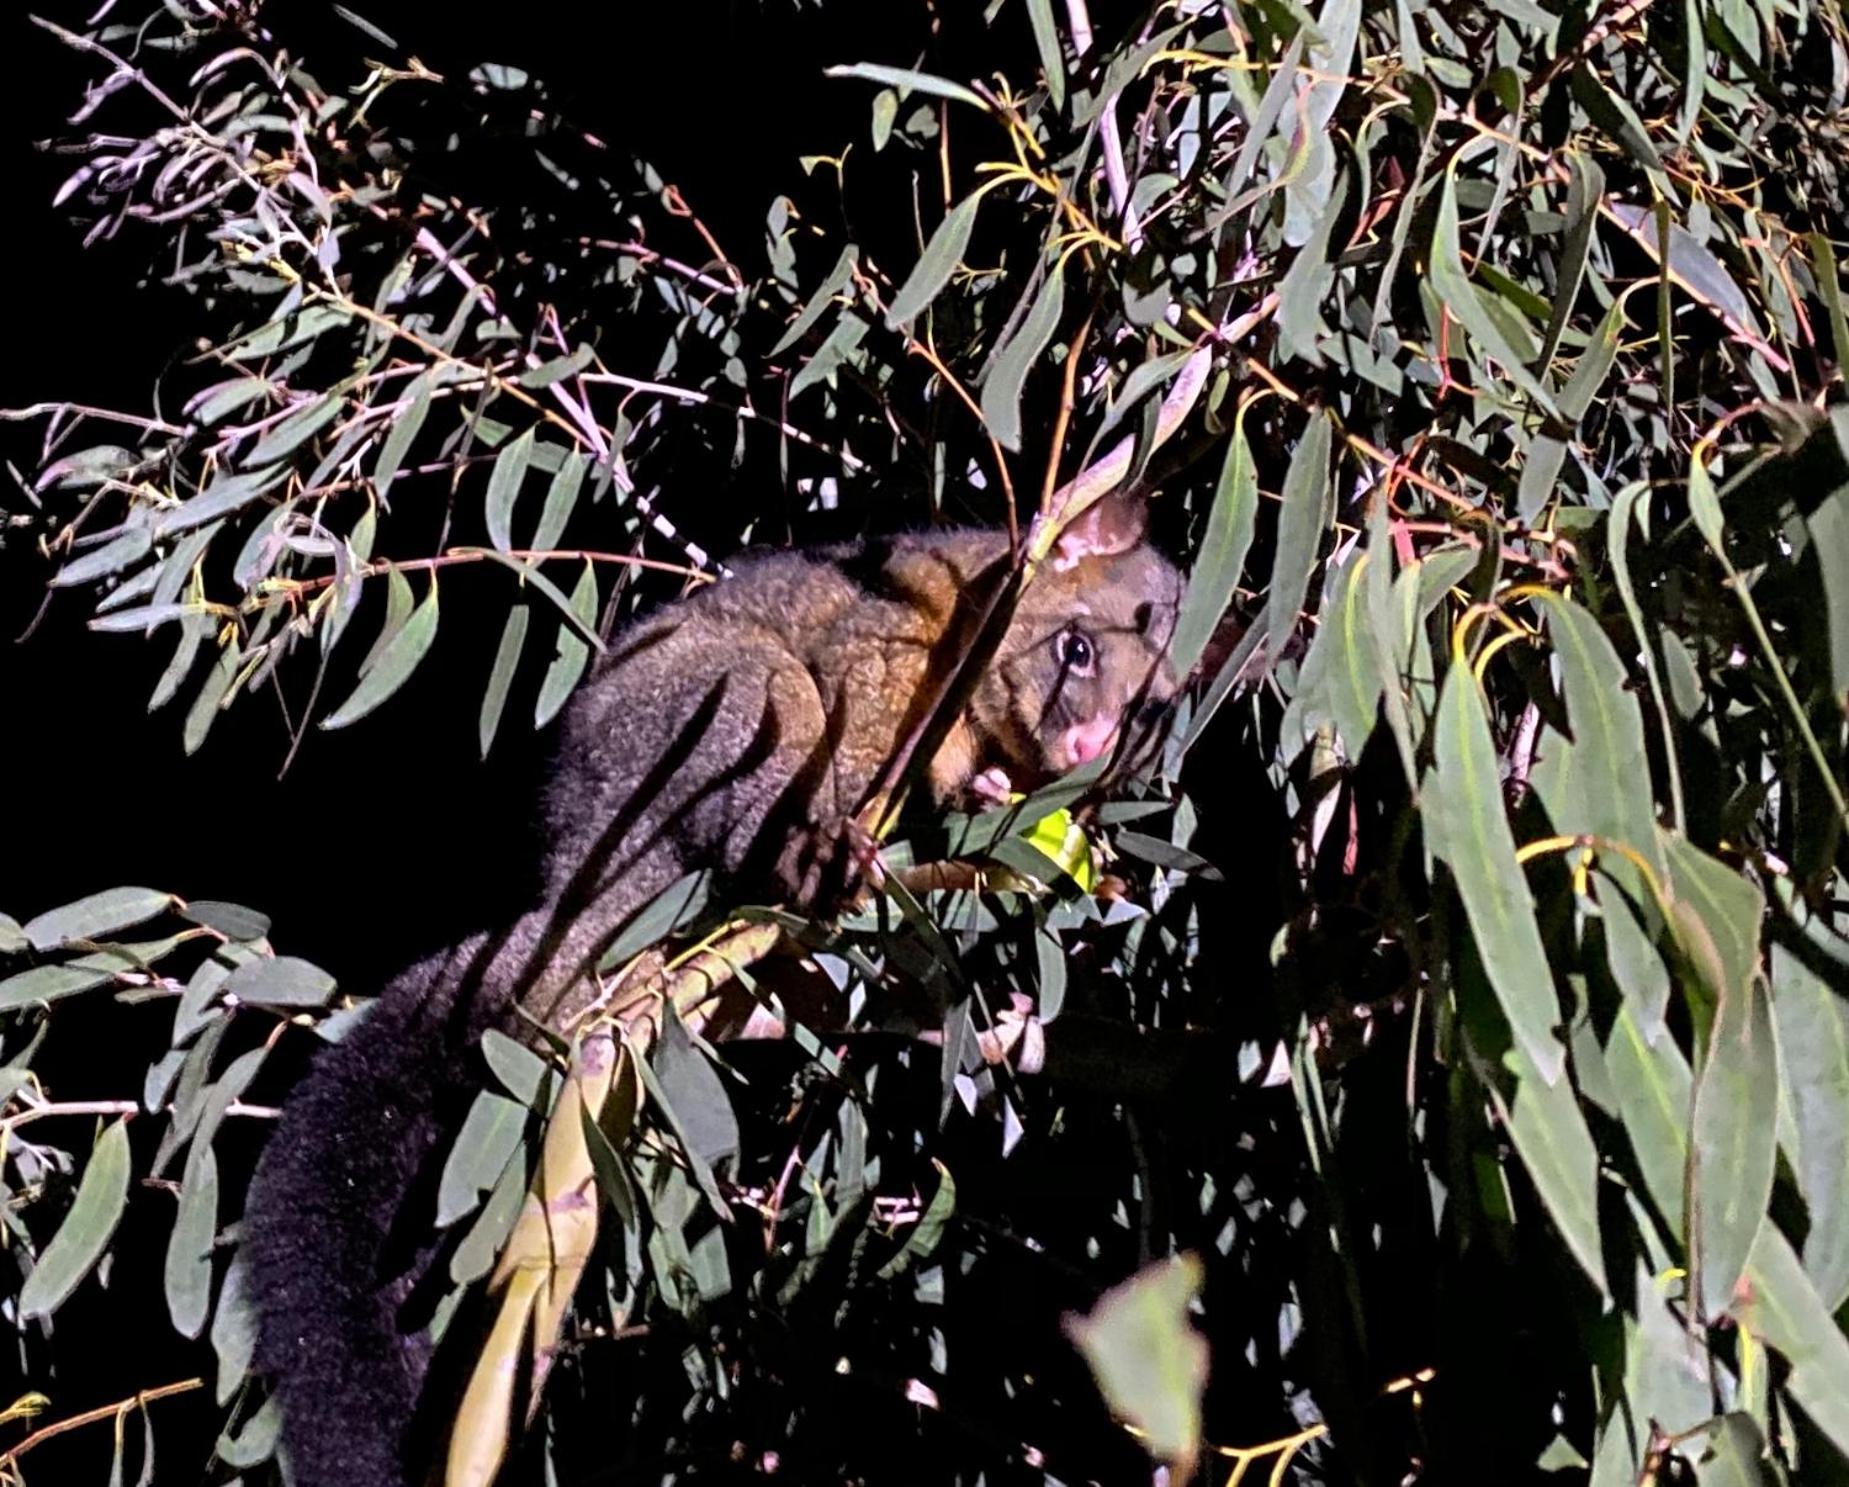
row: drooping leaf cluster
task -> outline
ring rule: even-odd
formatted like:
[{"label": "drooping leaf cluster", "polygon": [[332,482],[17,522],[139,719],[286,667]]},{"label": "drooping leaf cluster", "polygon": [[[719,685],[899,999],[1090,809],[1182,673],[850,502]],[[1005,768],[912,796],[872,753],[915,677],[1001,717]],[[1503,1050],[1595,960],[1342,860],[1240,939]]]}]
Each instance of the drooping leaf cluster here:
[{"label": "drooping leaf cluster", "polygon": [[[1193,569],[1172,656],[1189,681],[1158,757],[1096,797],[1096,771],[1002,812],[902,826],[884,895],[832,925],[682,887],[607,957],[603,1021],[486,1050],[495,1078],[460,1126],[425,1219],[446,1269],[434,1321],[479,1381],[526,1368],[545,1390],[512,1470],[679,1480],[745,1463],[810,1479],[1062,1482],[1146,1472],[1142,1447],[1215,1483],[1258,1468],[1305,1481],[1489,1478],[1833,1480],[1849,1469],[1848,439],[1840,253],[1849,34],[1837,9],[1789,0],[1547,5],[1169,4],[1091,14],[1084,0],[1001,0],[909,52],[813,70],[801,83],[866,103],[854,135],[765,186],[762,242],[722,243],[679,189],[559,107],[540,77],[493,62],[447,77],[363,23],[350,53],[294,57],[284,37],[177,0],[63,39],[96,62],[63,205],[94,236],[137,236],[196,302],[201,351],[142,408],[102,411],[47,389],[18,504],[58,599],[172,648],[154,697],[197,751],[219,712],[267,692],[283,700],[281,755],[315,747],[311,729],[376,725],[450,628],[438,590],[490,565],[478,743],[553,717],[633,604],[717,576],[736,547],[959,519],[1047,534],[1066,496],[1124,484],[1150,493],[1155,534]],[[285,1018],[351,1017],[311,964],[276,953],[253,911],[100,886],[96,897],[0,927],[10,1310],[40,1389],[83,1341],[41,1324],[99,1274],[139,1176],[178,1182],[163,1279],[173,1328],[217,1345],[220,1476],[260,1480],[276,1423],[256,1381],[215,1147]],[[176,1013],[141,1090],[64,1104],[36,1072],[46,1027],[165,997]],[[480,1481],[522,1432],[510,1402],[461,1393],[450,1481]],[[530,1192],[583,1192],[571,1229],[547,1227]]]}]

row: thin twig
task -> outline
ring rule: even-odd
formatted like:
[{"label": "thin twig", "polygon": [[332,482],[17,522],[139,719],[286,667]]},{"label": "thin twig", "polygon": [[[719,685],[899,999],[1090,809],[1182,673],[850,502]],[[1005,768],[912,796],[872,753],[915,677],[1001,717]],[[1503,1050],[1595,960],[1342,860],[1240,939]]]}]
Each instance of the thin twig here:
[{"label": "thin twig", "polygon": [[129,1409],[144,1408],[155,1401],[198,1390],[204,1386],[203,1378],[193,1378],[141,1391],[127,1399],[93,1409],[54,1423],[32,1433],[15,1446],[0,1454],[0,1468],[14,1468],[21,1456],[46,1440],[89,1424],[125,1414]]}]

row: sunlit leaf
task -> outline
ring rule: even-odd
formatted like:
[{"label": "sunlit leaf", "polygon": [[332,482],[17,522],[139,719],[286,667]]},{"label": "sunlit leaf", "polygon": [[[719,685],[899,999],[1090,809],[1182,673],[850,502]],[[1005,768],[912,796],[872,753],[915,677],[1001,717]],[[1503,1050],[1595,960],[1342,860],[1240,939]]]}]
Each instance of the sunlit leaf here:
[{"label": "sunlit leaf", "polygon": [[1135,1425],[1152,1454],[1174,1464],[1179,1476],[1187,1477],[1200,1450],[1202,1394],[1207,1381],[1208,1353],[1206,1342],[1189,1322],[1189,1311],[1203,1281],[1200,1260],[1182,1255],[1151,1266],[1104,1294],[1086,1316],[1068,1316],[1065,1329],[1088,1362],[1103,1396],[1115,1414]]},{"label": "sunlit leaf", "polygon": [[1273,626],[1267,649],[1267,664],[1274,664],[1293,633],[1295,618],[1302,605],[1333,506],[1329,458],[1331,427],[1326,415],[1313,414],[1291,458],[1282,489],[1277,541],[1268,594],[1271,609],[1279,622]]},{"label": "sunlit leaf", "polygon": [[1553,1031],[1560,1016],[1551,972],[1536,923],[1533,898],[1516,856],[1514,839],[1503,807],[1496,754],[1480,692],[1466,664],[1454,664],[1445,678],[1434,725],[1436,765],[1424,791],[1426,832],[1434,850],[1450,864],[1485,972],[1508,1019],[1516,1042],[1546,1085],[1559,1080],[1566,1052]]}]

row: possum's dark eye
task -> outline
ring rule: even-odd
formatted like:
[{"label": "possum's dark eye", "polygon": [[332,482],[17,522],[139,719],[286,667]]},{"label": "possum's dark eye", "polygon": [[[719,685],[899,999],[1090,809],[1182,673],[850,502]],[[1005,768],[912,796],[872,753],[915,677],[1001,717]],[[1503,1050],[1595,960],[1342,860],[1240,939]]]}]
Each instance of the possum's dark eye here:
[{"label": "possum's dark eye", "polygon": [[1068,673],[1081,678],[1091,676],[1095,663],[1095,649],[1089,636],[1076,629],[1067,629],[1059,634],[1055,639],[1056,654]]}]

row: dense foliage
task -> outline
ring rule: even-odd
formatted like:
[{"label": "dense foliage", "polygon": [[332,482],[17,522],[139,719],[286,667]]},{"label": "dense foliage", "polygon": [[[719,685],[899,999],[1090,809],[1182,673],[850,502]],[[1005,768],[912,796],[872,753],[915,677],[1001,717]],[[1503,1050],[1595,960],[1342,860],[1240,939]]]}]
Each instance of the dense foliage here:
[{"label": "dense foliage", "polygon": [[[946,520],[1018,526],[1024,556],[1109,483],[1151,490],[1155,535],[1193,566],[1174,659],[1194,675],[1158,760],[1094,793],[1096,771],[1004,813],[898,825],[891,892],[834,925],[680,892],[612,953],[606,1018],[529,1049],[505,1038],[434,1191],[450,1290],[438,1307],[461,1408],[450,1480],[483,1481],[511,1436],[522,1480],[1119,1481],[1170,1462],[1173,1480],[1676,1480],[1842,1480],[1849,1450],[1849,950],[1844,787],[1849,668],[1849,413],[1837,406],[1848,330],[1839,279],[1849,40],[1839,9],[1798,0],[1152,4],[1014,0],[893,19],[890,50],[789,79],[854,99],[863,123],[766,190],[761,241],[722,242],[701,203],[584,123],[535,70],[495,60],[447,73],[344,9],[310,54],[256,4],[122,0],[83,32],[44,27],[93,67],[60,204],[89,238],[134,238],[154,280],[190,294],[198,347],[136,408],[99,409],[58,388],[18,416],[6,541],[37,544],[55,603],[88,605],[96,644],[164,647],[153,701],[209,770],[224,713],[272,698],[277,765],[317,749],[320,730],[384,726],[435,653],[469,646],[482,754],[555,716],[613,624],[716,574],[737,548]],[[0,1478],[108,1467],[197,1477],[206,1447],[163,1427],[164,1396],[203,1387],[223,1410],[209,1480],[270,1481],[274,1416],[249,1368],[235,1226],[253,1127],[284,1097],[271,1053],[343,1034],[365,996],[310,963],[333,926],[111,882],[102,863],[92,897],[0,918],[3,1313],[18,1328],[23,1389],[48,1394],[137,1307],[128,1243],[159,1246],[166,1316],[189,1363],[53,1441],[21,1399]],[[90,1045],[129,1039],[146,1077],[105,1099],[67,1098],[41,1052],[67,1023]],[[536,1425],[495,1384],[530,1351],[544,1386]],[[527,1188],[600,1195],[548,1231]],[[112,1304],[67,1327],[65,1304],[103,1287]]]}]

